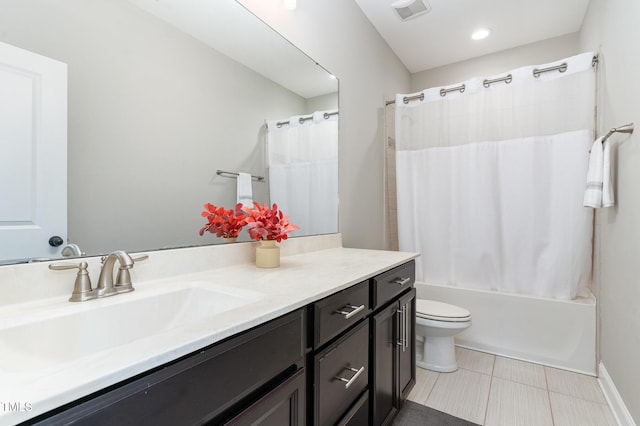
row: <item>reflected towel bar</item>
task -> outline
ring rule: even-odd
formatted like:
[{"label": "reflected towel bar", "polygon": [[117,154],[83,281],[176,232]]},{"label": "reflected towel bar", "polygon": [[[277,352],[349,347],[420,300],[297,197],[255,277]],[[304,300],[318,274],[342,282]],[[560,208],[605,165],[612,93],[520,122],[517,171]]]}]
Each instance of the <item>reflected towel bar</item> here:
[{"label": "reflected towel bar", "polygon": [[[218,175],[222,175],[220,176],[229,175],[231,176],[227,176],[225,177],[230,177],[237,178],[240,174],[236,172],[230,172],[217,169],[216,174]],[[265,178],[263,176],[259,176],[251,175],[252,179],[261,182],[263,182]]]}]

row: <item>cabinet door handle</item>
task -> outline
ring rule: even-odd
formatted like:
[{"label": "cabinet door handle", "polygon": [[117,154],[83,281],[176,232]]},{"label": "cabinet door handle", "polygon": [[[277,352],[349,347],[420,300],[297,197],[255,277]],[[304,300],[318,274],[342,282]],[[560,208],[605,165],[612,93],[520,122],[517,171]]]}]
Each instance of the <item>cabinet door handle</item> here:
[{"label": "cabinet door handle", "polygon": [[344,369],[355,373],[350,379],[342,378],[344,377],[336,376],[335,378],[345,383],[344,387],[347,389],[351,386],[364,371],[366,366],[362,366],[360,369],[356,369],[351,367],[345,367]]},{"label": "cabinet door handle", "polygon": [[409,323],[408,306],[406,303],[403,307],[404,330],[404,335],[402,351],[405,352],[406,348],[408,347],[409,335]]},{"label": "cabinet door handle", "polygon": [[409,345],[409,323],[408,306],[404,305],[396,311],[400,316],[398,320],[399,326],[397,345],[402,347],[403,353]]},{"label": "cabinet door handle", "polygon": [[392,282],[401,286],[402,286],[410,282],[411,281],[411,277],[407,277],[405,278],[398,278],[393,281]]},{"label": "cabinet door handle", "polygon": [[[365,309],[365,305],[361,305],[356,307],[350,304],[348,304],[343,308],[339,310],[334,311],[334,313],[337,313],[343,315],[344,319],[349,319],[355,315]],[[351,311],[347,311],[343,310],[346,308],[347,309],[352,309]]]},{"label": "cabinet door handle", "polygon": [[401,346],[404,347],[404,329],[405,325],[404,316],[404,306],[396,311],[399,316],[398,321],[399,330],[398,331],[398,338],[397,343],[396,341],[397,346]]}]

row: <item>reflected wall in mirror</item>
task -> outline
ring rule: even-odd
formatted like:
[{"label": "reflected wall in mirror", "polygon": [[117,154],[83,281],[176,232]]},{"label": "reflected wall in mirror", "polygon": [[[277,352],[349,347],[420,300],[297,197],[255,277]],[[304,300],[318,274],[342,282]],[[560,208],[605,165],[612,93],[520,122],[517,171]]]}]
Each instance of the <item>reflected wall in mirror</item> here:
[{"label": "reflected wall in mirror", "polygon": [[[223,242],[211,234],[197,235],[205,220],[200,216],[204,203],[233,208],[237,200],[235,176],[215,171],[243,172],[265,177],[264,181],[252,181],[252,200],[261,203],[278,203],[293,223],[304,222],[296,235],[337,232],[337,166],[334,180],[310,178],[310,170],[322,163],[337,161],[337,114],[292,125],[293,134],[306,132],[315,124],[335,123],[335,132],[320,131],[298,147],[281,148],[296,142],[271,141],[280,151],[267,150],[267,139],[272,140],[278,132],[267,129],[266,123],[314,116],[315,111],[338,113],[338,82],[329,73],[233,0],[3,0],[0,4],[0,42],[67,64],[68,77],[67,168],[60,164],[56,173],[67,188],[67,233],[53,229],[43,242],[46,254],[9,249],[5,238],[1,236],[0,263],[36,257],[59,257],[62,246],[49,247],[48,236],[57,234],[66,242],[75,243],[89,256],[120,249],[135,251],[209,244]],[[327,196],[330,222],[315,230],[299,212],[317,211],[314,194]],[[0,212],[0,229],[27,227],[34,218],[26,214],[16,219]],[[2,150],[16,150],[17,142],[0,129]],[[0,211],[15,202],[9,196],[11,190],[0,186]],[[277,170],[287,164],[293,169],[302,167],[299,163],[305,163],[306,171]],[[0,69],[7,69],[8,59],[0,57]],[[36,131],[29,143],[38,151]],[[277,176],[270,179],[270,160]],[[333,173],[331,167],[320,168],[320,173]],[[244,230],[239,241],[249,240]],[[293,178],[297,186],[287,189]]]}]

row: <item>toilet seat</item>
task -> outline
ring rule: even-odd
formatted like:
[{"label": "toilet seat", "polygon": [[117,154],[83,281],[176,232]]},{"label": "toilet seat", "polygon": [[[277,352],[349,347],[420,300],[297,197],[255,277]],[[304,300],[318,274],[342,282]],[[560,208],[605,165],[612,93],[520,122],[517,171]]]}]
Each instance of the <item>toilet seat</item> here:
[{"label": "toilet seat", "polygon": [[471,320],[471,315],[469,311],[463,308],[445,303],[432,300],[418,299],[416,303],[416,317],[431,320],[447,322],[466,322]]}]

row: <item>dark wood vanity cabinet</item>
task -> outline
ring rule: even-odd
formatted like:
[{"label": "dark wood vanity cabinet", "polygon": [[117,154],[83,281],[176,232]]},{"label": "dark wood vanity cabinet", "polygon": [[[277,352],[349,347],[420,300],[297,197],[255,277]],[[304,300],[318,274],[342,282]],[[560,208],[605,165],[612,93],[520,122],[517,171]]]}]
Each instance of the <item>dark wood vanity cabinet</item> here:
[{"label": "dark wood vanity cabinet", "polygon": [[414,262],[411,261],[297,310],[160,367],[28,421],[24,424],[63,425],[172,425],[338,425],[362,426],[390,424],[415,383],[415,304],[416,300]]},{"label": "dark wood vanity cabinet", "polygon": [[363,321],[336,342],[314,355],[314,415],[313,424],[324,425],[333,425],[340,422],[345,416],[351,407],[368,388],[369,356],[369,329],[367,321]]},{"label": "dark wood vanity cabinet", "polygon": [[[311,308],[314,334],[312,341],[314,362],[308,362],[308,375],[311,375],[309,391],[314,396],[308,400],[313,407],[313,415],[309,415],[309,425],[386,425],[392,422],[415,383],[415,263],[411,261],[374,277],[364,282],[314,303]],[[351,379],[354,387],[350,390],[342,389]],[[368,361],[360,361],[362,354],[367,351]],[[322,338],[327,335],[338,337],[332,338]],[[363,297],[368,293],[368,301]],[[365,331],[369,334],[364,338]]]},{"label": "dark wood vanity cabinet", "polygon": [[[415,311],[416,291],[413,287],[413,265],[404,265],[391,271],[391,277],[387,272],[385,279],[374,279],[374,286],[379,290],[377,295],[389,294],[389,298],[378,297],[378,307],[371,316],[372,355],[371,400],[372,424],[377,426],[390,424],[415,384]],[[390,284],[396,284],[400,286],[409,285],[399,293],[394,289],[388,289]],[[407,277],[411,277],[410,281],[406,281]]]},{"label": "dark wood vanity cabinet", "polygon": [[370,312],[370,284],[367,280],[313,303],[309,307],[310,344],[311,348],[307,370],[309,386],[309,401],[308,424],[313,425],[360,424],[367,425],[369,416],[368,399],[369,373],[369,329],[368,316]]},{"label": "dark wood vanity cabinet", "polygon": [[[268,393],[253,404],[246,408],[239,414],[224,424],[229,425],[262,425],[267,426],[278,425],[305,426],[305,392],[306,386],[305,373],[305,369],[299,369],[295,374]],[[210,424],[216,424],[214,421]]]},{"label": "dark wood vanity cabinet", "polygon": [[398,379],[397,383],[399,395],[398,404],[402,404],[407,398],[414,386],[416,381],[416,361],[415,338],[416,290],[413,289],[399,299],[399,308],[396,314],[396,322],[399,335],[397,341],[398,361],[394,370],[398,375]]},{"label": "dark wood vanity cabinet", "polygon": [[49,414],[32,420],[26,424],[59,425],[140,425],[147,424],[168,426],[206,424],[260,424],[260,420],[265,420],[264,424],[275,424],[265,419],[289,419],[281,425],[304,425],[305,401],[304,358],[306,338],[303,310],[297,310],[253,329],[120,384]]}]

